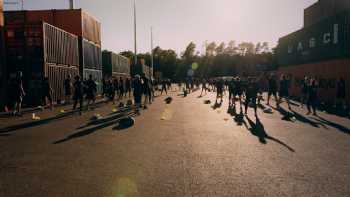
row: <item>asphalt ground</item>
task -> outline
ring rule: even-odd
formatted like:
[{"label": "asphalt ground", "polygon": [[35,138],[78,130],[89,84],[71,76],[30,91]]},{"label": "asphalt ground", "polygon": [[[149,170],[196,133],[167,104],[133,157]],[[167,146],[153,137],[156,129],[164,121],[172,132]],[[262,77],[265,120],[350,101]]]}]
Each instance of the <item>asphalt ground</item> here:
[{"label": "asphalt ground", "polygon": [[[273,113],[264,113],[262,109],[258,109],[258,119],[254,117],[253,109],[249,109],[248,116],[232,115],[228,113],[228,102],[226,97],[221,106],[215,105],[215,96],[212,92],[200,98],[198,91],[184,97],[178,92],[171,92],[172,101],[169,105],[164,102],[165,96],[158,97],[154,103],[138,115],[132,110],[125,110],[119,113],[112,112],[112,104],[102,105],[92,111],[85,112],[81,115],[73,114],[32,125],[31,114],[15,119],[1,119],[0,130],[0,196],[12,197],[21,196],[85,196],[100,197],[153,196],[284,196],[350,196],[350,120],[319,112],[319,117],[306,115],[306,110],[293,105],[294,112],[290,112],[284,103],[281,109],[272,109]],[[118,127],[118,119],[129,114],[135,117],[135,125],[126,129]],[[38,115],[44,119],[56,116],[60,109],[45,111]],[[89,121],[96,113],[105,118],[98,121]],[[211,104],[204,104],[205,100],[210,100]]]}]

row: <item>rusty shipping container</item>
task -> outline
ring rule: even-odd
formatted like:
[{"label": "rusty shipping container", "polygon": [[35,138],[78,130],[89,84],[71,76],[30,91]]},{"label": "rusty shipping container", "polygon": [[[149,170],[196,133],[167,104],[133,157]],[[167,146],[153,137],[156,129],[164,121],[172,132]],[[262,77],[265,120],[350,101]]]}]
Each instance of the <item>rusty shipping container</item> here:
[{"label": "rusty shipping container", "polygon": [[110,51],[105,51],[102,53],[103,71],[103,76],[107,78],[112,77],[129,77],[130,75],[130,68],[129,59],[123,56],[117,54]]},{"label": "rusty shipping container", "polygon": [[45,22],[64,30],[68,32],[83,38],[100,46],[101,46],[101,24],[92,16],[85,11],[81,9],[76,9],[70,10],[41,10],[19,11],[6,11],[5,16],[6,20],[5,23],[9,25],[30,23],[34,23]]},{"label": "rusty shipping container", "polygon": [[8,78],[14,77],[16,72],[21,71],[23,74],[24,88],[27,93],[24,102],[29,105],[36,105],[40,104],[41,96],[41,82],[44,77],[48,77],[53,91],[53,100],[57,102],[63,100],[63,81],[69,75],[74,76],[79,74],[78,37],[46,23],[41,23],[37,24],[25,24],[7,25],[5,35],[7,49],[6,53],[7,61]]},{"label": "rusty shipping container", "polygon": [[5,45],[4,38],[4,25],[3,6],[3,0],[0,0],[0,112],[3,108],[1,107],[5,105],[6,91],[6,87],[5,85],[7,80],[6,77],[6,69],[4,65],[5,65],[5,48],[4,43]]},{"label": "rusty shipping container", "polygon": [[304,76],[312,76],[317,78],[319,82],[319,92],[318,96],[320,101],[329,102],[333,103],[336,96],[336,87],[337,81],[341,77],[345,79],[346,83],[347,90],[346,91],[347,93],[346,98],[349,105],[350,103],[350,59],[349,58],[345,59],[340,59],[306,64],[289,66],[287,67],[280,67],[278,71],[279,74],[285,74],[291,76],[292,81],[291,86],[291,95],[297,97],[301,94],[301,87]]}]

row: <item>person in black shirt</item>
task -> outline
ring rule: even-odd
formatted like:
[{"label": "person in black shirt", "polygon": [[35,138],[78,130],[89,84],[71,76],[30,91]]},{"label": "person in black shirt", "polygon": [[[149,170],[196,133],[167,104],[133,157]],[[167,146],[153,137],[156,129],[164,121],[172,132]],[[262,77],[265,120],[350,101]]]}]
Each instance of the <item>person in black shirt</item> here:
[{"label": "person in black shirt", "polygon": [[286,101],[288,106],[289,110],[292,110],[290,105],[289,96],[289,81],[285,75],[282,75],[280,82],[279,96],[278,107],[281,102],[284,97]]},{"label": "person in black shirt", "polygon": [[126,89],[125,95],[126,94],[128,94],[129,98],[131,97],[131,92],[132,86],[130,78],[127,78],[126,81],[125,85]]},{"label": "person in black shirt", "polygon": [[141,107],[142,97],[143,91],[141,79],[139,75],[136,75],[133,81],[132,86],[133,88],[134,102],[137,107]]},{"label": "person in black shirt", "polygon": [[112,101],[114,105],[115,103],[115,91],[114,84],[112,79],[111,79],[107,81],[106,84],[106,93],[108,96],[109,101]]},{"label": "person in black shirt", "polygon": [[216,102],[217,104],[217,99],[221,98],[220,99],[221,104],[223,101],[223,99],[224,85],[224,81],[221,79],[217,79],[216,84],[217,95],[216,98]]},{"label": "person in black shirt", "polygon": [[253,104],[255,116],[257,116],[257,95],[259,91],[258,85],[254,78],[249,78],[245,89],[246,100],[245,101],[245,114],[247,114],[248,106],[249,108],[249,103]]},{"label": "person in black shirt", "polygon": [[279,101],[277,97],[277,81],[275,75],[273,75],[271,74],[268,79],[268,96],[267,103],[266,103],[269,107],[270,103],[270,99],[272,95],[273,95],[276,101],[276,105],[278,106],[278,101]]},{"label": "person in black shirt", "polygon": [[317,116],[316,115],[316,114],[317,96],[317,83],[315,79],[311,79],[310,83],[307,89],[307,100],[308,116],[311,112],[311,107],[313,111],[313,115]]},{"label": "person in black shirt", "polygon": [[49,102],[50,107],[51,111],[53,107],[52,94],[52,89],[50,85],[48,77],[44,77],[44,78],[42,82],[42,100],[43,106],[46,106],[46,98]]},{"label": "person in black shirt", "polygon": [[236,95],[234,94],[235,86],[235,82],[233,78],[230,82],[228,82],[229,99],[229,106],[232,106],[232,104],[235,108],[235,99]]},{"label": "person in black shirt", "polygon": [[145,101],[144,99],[144,109],[147,109],[147,101],[149,104],[149,99],[150,91],[149,80],[144,73],[143,75],[142,73],[142,80],[141,78],[142,84],[142,89]]},{"label": "person in black shirt", "polygon": [[64,84],[65,100],[65,104],[69,104],[71,102],[72,88],[71,75],[68,75],[67,79],[64,80]]},{"label": "person in black shirt", "polygon": [[23,98],[25,96],[25,92],[23,87],[22,76],[22,72],[18,72],[15,79],[13,81],[13,88],[11,91],[12,98],[15,104],[14,103],[14,107],[13,114],[16,115],[16,114],[21,115],[21,110]]},{"label": "person in black shirt", "polygon": [[97,86],[95,82],[92,78],[92,75],[89,75],[89,79],[86,82],[86,96],[87,102],[87,106],[88,108],[90,104],[94,104],[96,99]]},{"label": "person in black shirt", "polygon": [[75,78],[75,81],[73,85],[74,89],[73,99],[74,101],[73,110],[75,110],[78,103],[79,101],[80,106],[79,108],[81,113],[83,106],[83,84],[81,80],[80,81],[80,76],[77,75]]},{"label": "person in black shirt", "polygon": [[236,77],[234,81],[234,88],[233,92],[234,98],[234,102],[233,104],[235,107],[236,103],[236,99],[238,96],[241,112],[242,110],[242,97],[243,91],[242,82],[240,78],[238,77]]},{"label": "person in black shirt", "polygon": [[202,88],[200,96],[202,96],[204,90],[206,96],[207,88],[207,82],[204,78],[202,81]]},{"label": "person in black shirt", "polygon": [[119,100],[123,99],[125,93],[125,89],[124,85],[125,87],[124,81],[122,77],[120,77],[119,82],[119,88],[118,86],[119,92]]},{"label": "person in black shirt", "polygon": [[161,96],[163,93],[164,90],[167,96],[167,81],[166,80],[162,80],[161,85],[162,85],[161,92]]},{"label": "person in black shirt", "polygon": [[307,76],[305,76],[303,82],[302,80],[301,91],[301,108],[303,108],[304,104],[307,102],[308,98],[308,87],[310,83],[310,82]]},{"label": "person in black shirt", "polygon": [[346,101],[346,84],[345,80],[341,77],[337,83],[336,104],[336,105],[340,102],[345,109]]}]

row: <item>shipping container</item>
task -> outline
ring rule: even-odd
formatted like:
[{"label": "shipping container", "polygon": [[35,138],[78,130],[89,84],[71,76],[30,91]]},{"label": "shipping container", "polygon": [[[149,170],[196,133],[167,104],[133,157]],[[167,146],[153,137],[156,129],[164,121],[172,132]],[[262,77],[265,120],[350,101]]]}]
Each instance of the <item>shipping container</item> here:
[{"label": "shipping container", "polygon": [[27,93],[24,101],[26,104],[33,105],[39,104],[40,98],[41,81],[44,77],[48,77],[53,89],[53,100],[58,102],[63,99],[62,97],[63,79],[67,77],[70,73],[72,77],[79,74],[78,38],[78,37],[46,23],[41,23],[39,24],[27,24],[7,25],[5,33],[7,65],[8,77],[12,77],[20,70],[23,74],[24,87]]},{"label": "shipping container", "polygon": [[325,19],[320,22],[297,31],[284,37],[280,38],[277,48],[277,58],[280,66],[296,65],[342,58],[350,57],[350,12],[343,12],[332,17]]},{"label": "shipping container", "polygon": [[304,27],[306,27],[312,25],[321,21],[324,19],[331,17],[339,13],[346,11],[350,11],[350,1],[348,0],[319,0],[319,1],[310,6],[304,10]]},{"label": "shipping container", "polygon": [[291,76],[292,81],[291,86],[291,95],[297,97],[301,95],[301,85],[304,76],[309,76],[318,78],[319,84],[319,93],[318,97],[320,101],[329,102],[334,102],[336,95],[336,85],[341,76],[346,81],[347,93],[346,98],[349,105],[350,103],[350,59],[348,58],[346,59],[340,59],[306,64],[289,66],[287,67],[280,67],[278,71],[279,74],[285,74]]},{"label": "shipping container", "polygon": [[84,39],[80,37],[79,40],[79,49],[80,61],[81,69],[87,69],[102,70],[102,54],[100,46],[88,41],[89,40]]},{"label": "shipping container", "polygon": [[84,38],[89,41],[101,46],[101,24],[94,17],[90,15],[86,12],[80,9],[76,9],[70,10],[41,10],[19,11],[5,11],[5,23],[9,25],[30,23],[34,23],[45,22],[78,36]]},{"label": "shipping container", "polygon": [[114,77],[129,77],[130,75],[130,68],[129,59],[125,57],[114,53],[109,51],[103,51],[102,55],[103,65],[103,74],[105,78]]},{"label": "shipping container", "polygon": [[3,2],[4,4],[3,0],[0,0],[0,27],[4,26],[4,19],[3,10],[4,12],[3,7]]}]

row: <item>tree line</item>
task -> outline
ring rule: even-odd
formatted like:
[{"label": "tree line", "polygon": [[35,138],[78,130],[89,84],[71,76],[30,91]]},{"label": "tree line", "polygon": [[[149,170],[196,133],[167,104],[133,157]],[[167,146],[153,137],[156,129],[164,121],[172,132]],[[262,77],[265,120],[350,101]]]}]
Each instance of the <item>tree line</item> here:
[{"label": "tree line", "polygon": [[[274,48],[270,48],[269,43],[265,42],[260,42],[255,44],[251,42],[243,42],[236,44],[235,40],[227,43],[222,42],[218,44],[215,42],[206,42],[203,53],[199,52],[195,43],[191,41],[179,56],[173,49],[163,49],[158,46],[153,50],[154,58],[154,72],[158,71],[162,73],[163,78],[174,79],[184,79],[188,76],[189,70],[193,69],[194,77],[207,77],[205,78],[223,76],[248,75],[256,75],[262,72],[274,70],[277,68],[277,62]],[[147,65],[151,65],[151,53],[144,53],[142,54],[138,54],[138,59],[144,59]],[[129,58],[132,64],[134,61],[134,53],[131,51],[123,51],[120,54]]]}]

